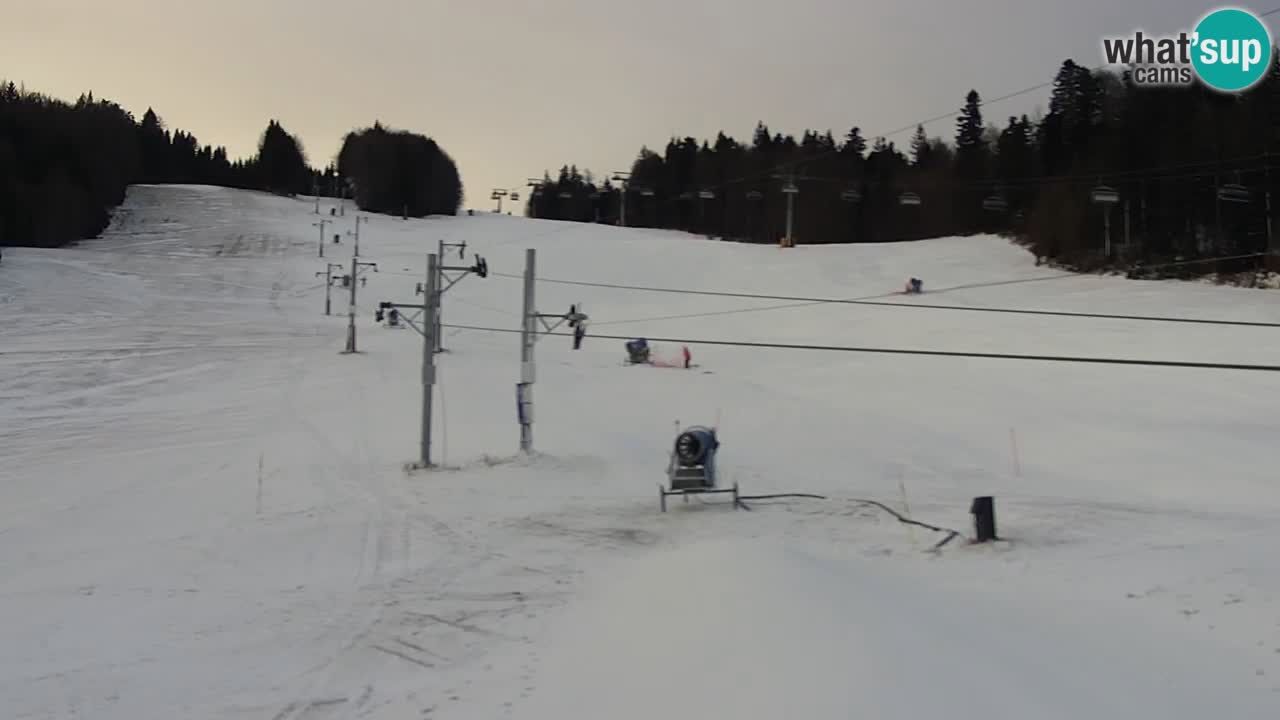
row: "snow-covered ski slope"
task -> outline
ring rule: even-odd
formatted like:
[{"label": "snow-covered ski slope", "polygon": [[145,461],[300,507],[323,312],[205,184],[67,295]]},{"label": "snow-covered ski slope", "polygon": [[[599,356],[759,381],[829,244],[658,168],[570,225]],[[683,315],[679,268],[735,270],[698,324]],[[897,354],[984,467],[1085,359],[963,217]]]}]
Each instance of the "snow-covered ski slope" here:
[{"label": "snow-covered ski slope", "polygon": [[[435,456],[451,469],[407,475],[402,467],[417,457],[421,339],[373,325],[378,300],[410,302],[436,241],[464,242],[489,260],[491,278],[468,277],[445,295],[446,324],[518,329],[524,248],[538,248],[540,311],[584,303],[594,334],[1277,364],[1280,335],[1275,329],[835,305],[627,291],[547,282],[559,280],[938,304],[1280,321],[1280,297],[1265,291],[1060,275],[999,238],[958,238],[899,245],[778,249],[707,241],[677,234],[482,215],[409,221],[373,215],[361,228],[361,257],[380,266],[359,291],[359,356],[342,355],[347,296],[335,289],[333,318],[322,315],[325,261],[350,262],[350,238],[317,259],[313,203],[207,187],[135,187],[104,237],[64,250],[9,249],[0,270],[0,718],[474,719],[667,718],[1274,718],[1280,716],[1280,489],[1280,377],[1269,373],[693,346],[694,371],[622,366],[622,341],[549,337],[539,342],[534,459],[518,458],[514,387],[519,377],[519,336],[450,328],[440,360]],[[831,499],[758,502],[746,513],[709,498],[659,512],[657,492],[676,422],[710,424],[720,418],[722,477],[750,494],[808,491]],[[995,494],[1004,543],[926,551],[941,536],[903,525],[853,499],[880,500],[928,523],[970,532],[970,499]],[[933,293],[914,298],[891,295],[913,274]],[[354,229],[351,208],[325,235]]]}]

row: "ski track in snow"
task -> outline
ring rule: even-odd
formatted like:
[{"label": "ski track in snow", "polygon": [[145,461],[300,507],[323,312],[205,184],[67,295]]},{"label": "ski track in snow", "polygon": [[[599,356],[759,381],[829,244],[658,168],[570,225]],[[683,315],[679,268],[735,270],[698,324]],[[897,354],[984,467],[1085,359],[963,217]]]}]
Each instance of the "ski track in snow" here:
[{"label": "ski track in snow", "polygon": [[[409,302],[435,241],[465,242],[498,272],[520,274],[525,247],[538,247],[540,278],[839,298],[888,295],[914,274],[948,304],[1280,321],[1275,293],[1186,283],[1061,276],[999,238],[979,237],[891,245],[779,248],[713,242],[674,233],[485,216],[407,220],[377,216],[361,228],[361,252],[380,266],[359,289],[359,355],[342,355],[349,291],[334,288],[334,317],[323,316],[323,264],[350,261],[349,239],[316,257],[313,202],[216,188],[135,186],[103,237],[61,250],[10,249],[0,267],[0,592],[0,715],[7,718],[518,719],[698,717],[1051,717],[1274,718],[1280,710],[1280,576],[1273,559],[1280,499],[1274,449],[1280,379],[1266,374],[691,347],[702,372],[621,366],[622,343],[590,338],[577,353],[559,336],[539,341],[535,456],[518,457],[512,386],[518,377],[517,336],[448,329],[437,394],[436,472],[405,472],[418,447],[420,340],[414,332],[388,332],[371,321],[378,300]],[[536,294],[543,313],[582,303],[601,332],[718,339],[1273,363],[1280,340],[1274,330],[826,305],[692,317],[784,303],[623,291],[540,282]],[[709,497],[658,510],[657,492],[676,421],[706,425],[721,417],[723,480],[750,494],[813,491],[831,499],[757,502],[745,513]],[[468,277],[445,295],[445,323],[515,328],[522,296],[518,279]],[[874,498],[932,524],[968,531],[971,497],[995,494],[1003,542],[926,552],[939,538],[855,501]],[[326,233],[353,227],[351,208]]]}]

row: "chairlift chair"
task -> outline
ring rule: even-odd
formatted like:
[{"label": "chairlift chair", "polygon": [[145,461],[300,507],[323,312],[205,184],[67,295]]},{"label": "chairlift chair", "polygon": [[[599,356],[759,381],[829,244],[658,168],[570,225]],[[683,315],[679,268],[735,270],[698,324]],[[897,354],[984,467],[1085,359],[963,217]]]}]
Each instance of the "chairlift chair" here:
[{"label": "chairlift chair", "polygon": [[1251,199],[1251,192],[1246,186],[1239,184],[1225,184],[1220,186],[1217,192],[1218,198],[1224,202],[1237,203],[1248,203]]},{"label": "chairlift chair", "polygon": [[998,194],[994,194],[984,199],[983,206],[984,210],[1001,213],[1006,212],[1009,208],[1008,203],[1003,197]]},{"label": "chairlift chair", "polygon": [[1111,187],[1103,185],[1098,185],[1091,190],[1091,198],[1092,202],[1100,204],[1114,204],[1118,203],[1120,199],[1119,192]]}]

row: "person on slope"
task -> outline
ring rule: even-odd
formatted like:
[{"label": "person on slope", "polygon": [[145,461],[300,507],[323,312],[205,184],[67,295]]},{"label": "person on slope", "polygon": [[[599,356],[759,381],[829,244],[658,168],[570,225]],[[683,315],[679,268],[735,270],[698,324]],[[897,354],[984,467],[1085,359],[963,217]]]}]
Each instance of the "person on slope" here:
[{"label": "person on slope", "polygon": [[682,351],[685,370],[691,368],[691,354],[689,348],[687,346],[683,346]]}]

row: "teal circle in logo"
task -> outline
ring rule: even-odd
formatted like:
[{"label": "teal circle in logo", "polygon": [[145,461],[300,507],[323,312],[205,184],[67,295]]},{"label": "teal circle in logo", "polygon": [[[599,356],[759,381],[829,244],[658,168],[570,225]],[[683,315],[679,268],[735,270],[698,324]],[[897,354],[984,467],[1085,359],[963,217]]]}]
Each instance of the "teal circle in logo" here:
[{"label": "teal circle in logo", "polygon": [[1273,50],[1268,29],[1261,20],[1248,11],[1232,8],[1227,8],[1211,12],[1202,19],[1195,29],[1196,36],[1192,49],[1192,63],[1202,81],[1216,90],[1227,92],[1237,92],[1248,89],[1259,82],[1270,71]]}]

